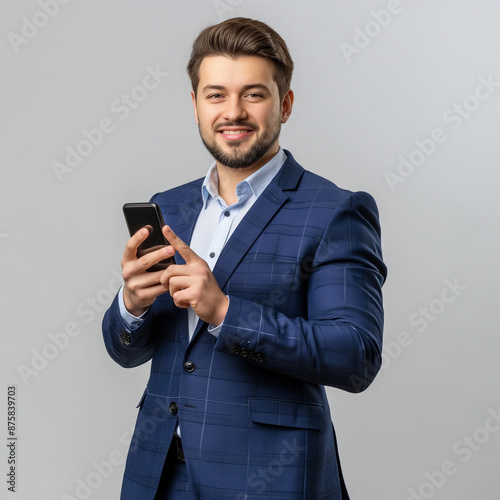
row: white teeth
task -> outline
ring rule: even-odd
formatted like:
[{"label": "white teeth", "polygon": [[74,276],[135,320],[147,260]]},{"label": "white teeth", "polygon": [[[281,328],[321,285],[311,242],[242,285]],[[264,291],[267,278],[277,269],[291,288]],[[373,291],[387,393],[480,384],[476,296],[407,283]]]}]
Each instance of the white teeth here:
[{"label": "white teeth", "polygon": [[240,134],[248,132],[247,130],[222,130],[221,132],[225,134]]}]

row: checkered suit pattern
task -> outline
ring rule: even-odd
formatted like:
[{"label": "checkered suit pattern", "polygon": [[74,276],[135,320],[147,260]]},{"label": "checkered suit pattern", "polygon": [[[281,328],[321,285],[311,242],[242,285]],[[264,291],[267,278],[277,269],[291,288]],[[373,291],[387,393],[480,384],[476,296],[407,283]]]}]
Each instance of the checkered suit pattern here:
[{"label": "checkered suit pattern", "polygon": [[[123,327],[116,298],[104,317],[103,331],[106,348],[113,359],[123,367],[133,367],[152,359],[150,380],[139,404],[140,410],[127,461],[121,500],[153,500],[175,427],[180,424],[186,462],[195,500],[338,500],[348,498],[342,477],[325,385],[352,392],[362,391],[371,383],[381,365],[383,314],[381,288],[387,272],[381,254],[378,214],[374,199],[367,193],[342,190],[329,181],[303,169],[286,150],[287,161],[232,234],[213,271],[222,290],[230,297],[230,306],[218,339],[208,333],[206,324],[200,321],[189,344],[186,310],[176,308],[167,293],[157,298],[141,327],[129,334],[126,346],[120,338]],[[152,197],[160,205],[165,220],[183,240],[189,242],[201,205],[201,179]]]}]

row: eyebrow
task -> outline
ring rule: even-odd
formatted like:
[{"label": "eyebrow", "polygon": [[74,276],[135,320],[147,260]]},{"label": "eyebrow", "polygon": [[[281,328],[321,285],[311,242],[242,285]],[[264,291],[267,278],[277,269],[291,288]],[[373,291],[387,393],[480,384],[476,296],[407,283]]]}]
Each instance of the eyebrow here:
[{"label": "eyebrow", "polygon": [[[251,84],[245,85],[242,89],[243,92],[247,91],[251,89],[260,89],[269,93],[270,93],[270,89],[265,85],[260,83],[255,83],[257,84]],[[223,91],[228,89],[225,86],[221,85],[212,84],[208,84],[203,88],[201,92],[204,93],[215,90]]]}]

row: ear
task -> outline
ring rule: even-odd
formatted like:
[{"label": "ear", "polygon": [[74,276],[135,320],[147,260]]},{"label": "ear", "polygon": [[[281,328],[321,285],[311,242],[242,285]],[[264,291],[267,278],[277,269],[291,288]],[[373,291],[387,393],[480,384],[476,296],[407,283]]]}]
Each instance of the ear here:
[{"label": "ear", "polygon": [[288,120],[291,114],[293,106],[294,100],[294,94],[293,92],[290,88],[285,95],[281,106],[281,123],[286,123]]},{"label": "ear", "polygon": [[198,125],[199,125],[198,112],[197,113],[196,97],[194,92],[192,89],[191,94],[194,110],[195,120]]}]

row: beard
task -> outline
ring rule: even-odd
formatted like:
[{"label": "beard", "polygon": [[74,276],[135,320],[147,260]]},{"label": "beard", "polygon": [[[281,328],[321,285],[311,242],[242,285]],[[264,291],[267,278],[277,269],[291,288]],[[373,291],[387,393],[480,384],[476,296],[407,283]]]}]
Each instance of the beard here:
[{"label": "beard", "polygon": [[[281,131],[281,122],[279,122],[270,127],[264,135],[256,140],[247,151],[240,151],[239,147],[243,141],[236,141],[228,143],[228,147],[232,150],[229,152],[224,151],[216,142],[215,137],[212,139],[205,137],[199,125],[199,131],[201,139],[204,145],[217,162],[223,165],[231,168],[238,169],[249,167],[253,165],[266,155],[278,139]],[[225,123],[224,126],[240,126],[247,129],[248,125],[242,122],[234,122],[232,123]],[[252,125],[251,130],[257,130]]]}]

